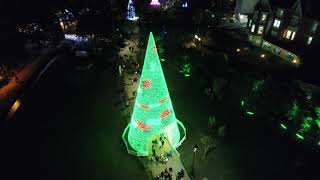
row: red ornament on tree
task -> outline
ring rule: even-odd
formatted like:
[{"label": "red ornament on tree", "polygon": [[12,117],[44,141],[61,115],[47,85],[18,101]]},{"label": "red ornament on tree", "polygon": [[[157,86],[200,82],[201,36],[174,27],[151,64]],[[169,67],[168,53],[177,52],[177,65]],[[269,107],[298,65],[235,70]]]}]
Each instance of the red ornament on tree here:
[{"label": "red ornament on tree", "polygon": [[149,80],[144,80],[143,83],[144,88],[149,89],[151,86],[151,81]]},{"label": "red ornament on tree", "polygon": [[168,98],[165,98],[159,101],[160,104],[164,103],[167,99]]},{"label": "red ornament on tree", "polygon": [[145,132],[149,130],[150,130],[150,126],[144,123],[139,120],[137,121],[136,122],[138,127]]},{"label": "red ornament on tree", "polygon": [[153,48],[153,52],[156,53],[157,51],[156,45],[154,44]]},{"label": "red ornament on tree", "polygon": [[161,113],[160,117],[163,119],[169,115],[170,114],[170,110],[168,109],[162,112]]},{"label": "red ornament on tree", "polygon": [[150,106],[144,104],[140,104],[140,107],[146,110],[149,110],[150,108]]}]

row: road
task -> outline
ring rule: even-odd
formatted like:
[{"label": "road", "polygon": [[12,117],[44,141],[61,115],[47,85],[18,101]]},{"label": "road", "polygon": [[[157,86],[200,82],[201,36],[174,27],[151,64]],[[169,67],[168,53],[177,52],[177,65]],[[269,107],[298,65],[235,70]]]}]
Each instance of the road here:
[{"label": "road", "polygon": [[31,77],[42,65],[48,61],[53,57],[57,50],[57,48],[52,47],[48,47],[42,51],[42,54],[31,63],[26,65],[22,70],[17,73],[16,78],[12,78],[9,82],[8,84],[3,87],[0,88],[0,117],[2,112],[6,111],[8,106],[11,104],[10,99],[14,98],[25,85],[26,83]]},{"label": "road", "polygon": [[97,69],[89,71],[77,71],[70,61],[67,61],[71,58],[65,55],[62,59],[53,65],[34,88],[27,96],[28,97],[21,105],[15,116],[9,121],[4,126],[0,127],[1,147],[1,169],[0,179],[56,179],[98,180],[107,179],[129,179],[133,177],[137,179],[148,179],[137,158],[127,154],[124,144],[121,139],[122,132],[126,124],[121,118],[119,108],[115,105],[120,99],[118,93],[118,77],[112,74],[111,69]]}]

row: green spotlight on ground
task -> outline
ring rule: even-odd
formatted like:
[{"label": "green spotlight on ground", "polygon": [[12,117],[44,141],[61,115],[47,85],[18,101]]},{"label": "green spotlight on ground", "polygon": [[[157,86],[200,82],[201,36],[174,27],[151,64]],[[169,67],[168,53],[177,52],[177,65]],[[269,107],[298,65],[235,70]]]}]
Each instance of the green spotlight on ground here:
[{"label": "green spotlight on ground", "polygon": [[301,135],[297,133],[296,134],[297,138],[301,139],[302,140],[305,138]]},{"label": "green spotlight on ground", "polygon": [[242,100],[241,102],[241,106],[244,106],[244,101]]},{"label": "green spotlight on ground", "polygon": [[287,127],[283,124],[281,122],[280,126],[284,129],[287,129]]},{"label": "green spotlight on ground", "polygon": [[246,111],[247,114],[252,116],[252,115],[256,114],[255,113],[248,111]]}]

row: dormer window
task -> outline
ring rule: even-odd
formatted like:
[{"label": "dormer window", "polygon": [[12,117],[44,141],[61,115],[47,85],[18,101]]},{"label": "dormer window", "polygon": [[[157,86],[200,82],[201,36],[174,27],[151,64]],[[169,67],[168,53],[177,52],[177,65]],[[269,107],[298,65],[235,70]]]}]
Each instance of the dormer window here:
[{"label": "dormer window", "polygon": [[252,24],[251,30],[252,34],[255,30],[255,24]]},{"label": "dormer window", "polygon": [[248,27],[251,27],[252,23],[252,20],[250,18]]},{"label": "dormer window", "polygon": [[296,32],[292,32],[291,39],[292,40],[294,40]]},{"label": "dormer window", "polygon": [[281,23],[281,21],[277,19],[275,19],[273,25],[273,27],[279,28]]},{"label": "dormer window", "polygon": [[308,36],[307,43],[307,45],[310,45],[312,41],[313,37],[312,36]]},{"label": "dormer window", "polygon": [[259,26],[258,31],[258,35],[261,35],[263,32],[264,27],[263,26]]},{"label": "dormer window", "polygon": [[292,31],[288,30],[287,29],[285,36],[286,39],[290,39],[290,37],[292,33]]},{"label": "dormer window", "polygon": [[267,18],[267,15],[266,14],[262,14],[260,21],[263,22],[265,22]]}]

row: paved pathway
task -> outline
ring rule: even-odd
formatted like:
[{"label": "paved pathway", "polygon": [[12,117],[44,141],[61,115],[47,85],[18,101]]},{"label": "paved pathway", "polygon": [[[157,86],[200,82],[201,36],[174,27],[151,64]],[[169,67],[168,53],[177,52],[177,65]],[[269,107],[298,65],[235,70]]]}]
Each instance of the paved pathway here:
[{"label": "paved pathway", "polygon": [[167,155],[171,150],[172,154],[172,157],[168,157],[168,161],[169,162],[165,163],[161,161],[156,162],[152,161],[152,156],[144,157],[142,157],[143,164],[148,174],[149,174],[153,177],[156,177],[160,175],[163,170],[164,172],[166,168],[167,169],[172,168],[172,178],[177,180],[176,175],[177,175],[179,171],[183,170],[184,172],[184,177],[179,179],[184,180],[189,180],[190,178],[187,172],[182,163],[178,152],[172,148],[168,140],[165,137],[164,142],[165,142],[163,147],[157,146],[156,145],[155,152],[156,156],[160,157],[162,152],[163,153],[164,158],[168,156]]}]

